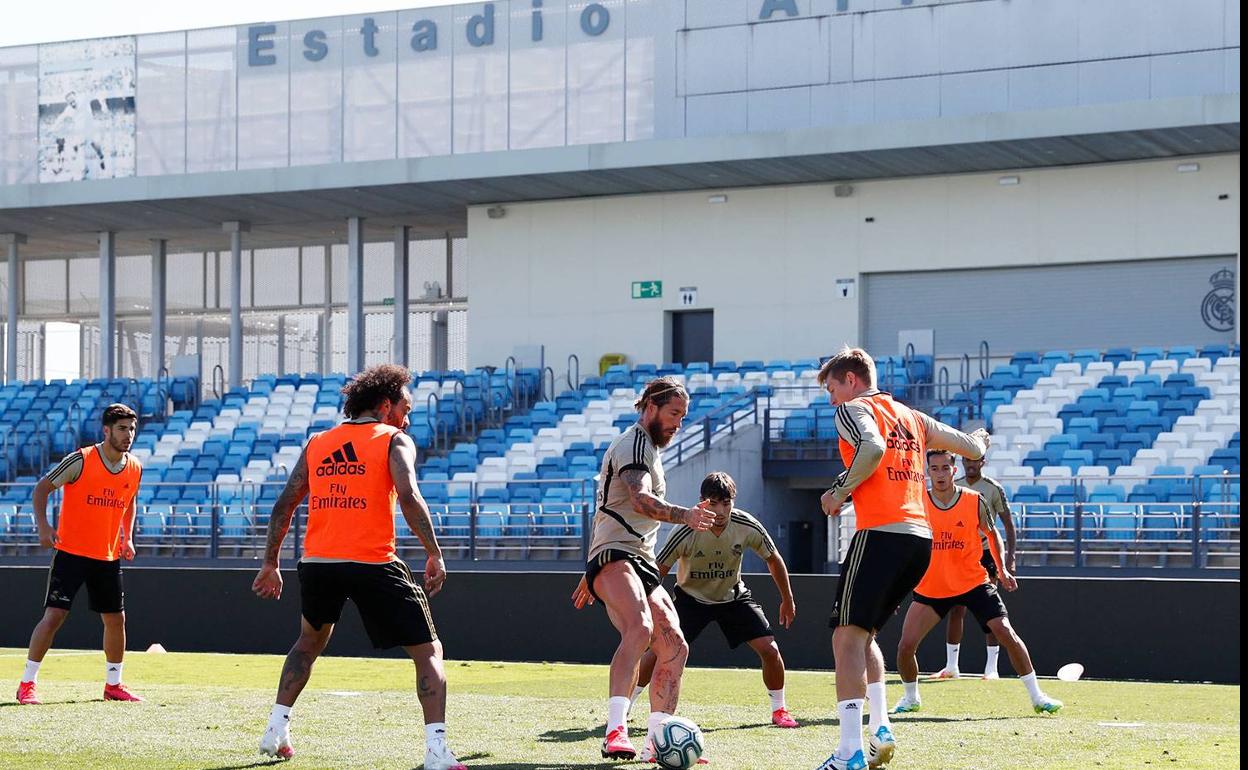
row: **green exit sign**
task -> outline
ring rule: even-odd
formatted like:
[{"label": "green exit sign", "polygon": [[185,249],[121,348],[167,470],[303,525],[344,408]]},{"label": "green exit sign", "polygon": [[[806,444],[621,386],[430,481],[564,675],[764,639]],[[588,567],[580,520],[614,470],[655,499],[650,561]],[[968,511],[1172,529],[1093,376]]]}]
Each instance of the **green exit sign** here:
[{"label": "green exit sign", "polygon": [[662,281],[636,281],[631,284],[631,295],[633,299],[639,299],[662,298]]}]

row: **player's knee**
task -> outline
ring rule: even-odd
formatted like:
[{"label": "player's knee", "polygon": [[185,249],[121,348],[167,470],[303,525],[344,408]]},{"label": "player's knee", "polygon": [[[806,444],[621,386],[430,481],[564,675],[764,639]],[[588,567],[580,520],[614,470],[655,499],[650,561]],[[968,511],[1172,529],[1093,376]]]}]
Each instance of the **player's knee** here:
[{"label": "player's knee", "polygon": [[45,625],[55,630],[61,627],[65,621],[68,615],[68,611],[60,608],[54,608],[50,607],[46,609],[43,621]]},{"label": "player's knee", "polygon": [[647,617],[638,620],[635,624],[625,629],[622,635],[625,642],[630,645],[639,647],[643,649],[650,645],[654,632],[653,620]]},{"label": "player's knee", "polygon": [[124,627],[125,619],[124,611],[115,613],[105,613],[101,614],[101,619],[104,626],[110,628]]},{"label": "player's knee", "polygon": [[761,645],[755,649],[761,659],[765,662],[770,663],[778,662],[782,663],[782,657],[777,644],[773,640],[764,645]]},{"label": "player's knee", "polygon": [[917,655],[918,643],[916,640],[902,638],[898,646],[898,658],[909,658]]}]

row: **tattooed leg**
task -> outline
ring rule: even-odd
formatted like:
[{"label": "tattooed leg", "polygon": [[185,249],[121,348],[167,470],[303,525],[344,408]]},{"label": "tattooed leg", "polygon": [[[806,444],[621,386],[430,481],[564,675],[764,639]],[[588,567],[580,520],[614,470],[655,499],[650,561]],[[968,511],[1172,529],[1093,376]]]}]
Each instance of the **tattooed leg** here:
[{"label": "tattooed leg", "polygon": [[415,663],[417,678],[417,692],[423,711],[425,724],[445,722],[446,692],[446,683],[442,659],[442,647],[440,641],[403,648]]},{"label": "tattooed leg", "polygon": [[325,624],[319,631],[313,628],[306,620],[301,618],[302,627],[300,636],[288,654],[280,678],[276,701],[280,705],[292,707],[308,681],[314,662],[323,651],[332,633],[333,624]]},{"label": "tattooed leg", "polygon": [[674,605],[664,589],[660,587],[649,596],[649,603],[654,622],[654,634],[651,646],[657,658],[650,686],[651,711],[675,714],[678,703],[682,677],[688,654],[688,646],[679,626],[679,620]]}]

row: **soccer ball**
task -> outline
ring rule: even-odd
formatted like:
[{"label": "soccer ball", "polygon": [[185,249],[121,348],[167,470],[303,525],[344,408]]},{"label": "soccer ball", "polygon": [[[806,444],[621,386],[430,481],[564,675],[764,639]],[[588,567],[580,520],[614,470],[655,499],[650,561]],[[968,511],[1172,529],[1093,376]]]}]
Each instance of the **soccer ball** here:
[{"label": "soccer ball", "polygon": [[674,770],[684,770],[695,766],[704,749],[703,737],[699,727],[693,721],[674,715],[661,723],[653,737],[655,760],[659,767]]}]

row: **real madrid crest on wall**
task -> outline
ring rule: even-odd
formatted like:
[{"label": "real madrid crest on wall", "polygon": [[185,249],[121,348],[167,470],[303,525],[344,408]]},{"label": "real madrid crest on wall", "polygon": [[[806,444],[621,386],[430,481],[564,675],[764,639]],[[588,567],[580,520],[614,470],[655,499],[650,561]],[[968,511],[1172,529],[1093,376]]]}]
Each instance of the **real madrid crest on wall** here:
[{"label": "real madrid crest on wall", "polygon": [[1234,327],[1235,274],[1231,269],[1223,268],[1211,276],[1210,281],[1213,287],[1202,301],[1201,310],[1202,319],[1209,328],[1219,332],[1231,331]]}]

